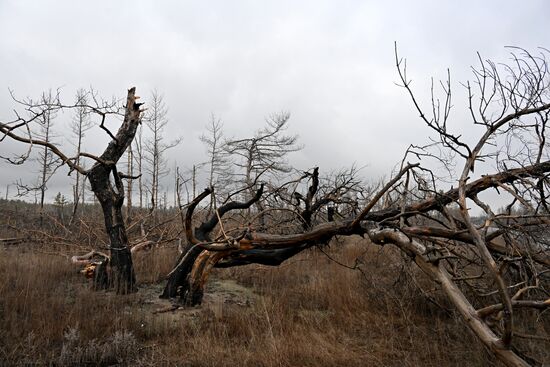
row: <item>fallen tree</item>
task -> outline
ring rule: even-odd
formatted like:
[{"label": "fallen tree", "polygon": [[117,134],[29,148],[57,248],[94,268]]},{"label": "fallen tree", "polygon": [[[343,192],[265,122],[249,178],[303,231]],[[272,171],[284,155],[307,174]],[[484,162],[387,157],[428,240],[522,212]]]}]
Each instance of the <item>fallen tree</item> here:
[{"label": "fallen tree", "polygon": [[[289,234],[258,232],[253,222],[239,222],[231,211],[249,208],[254,202],[262,200],[263,187],[249,201],[221,207],[209,218],[194,228],[192,218],[201,201],[213,193],[209,187],[191,202],[186,211],[185,231],[189,247],[179,258],[162,296],[179,297],[187,305],[200,304],[208,276],[214,267],[224,268],[249,264],[276,265],[308,248],[325,244],[336,236],[360,235],[379,245],[394,245],[410,258],[442,292],[459,313],[463,321],[494,355],[508,366],[538,365],[543,363],[523,349],[515,334],[525,337],[524,326],[517,323],[517,314],[528,308],[538,313],[550,307],[548,288],[550,284],[550,213],[548,206],[550,183],[550,154],[546,128],[550,110],[550,84],[545,51],[535,56],[524,50],[512,54],[513,65],[497,66],[494,62],[480,60],[480,66],[474,70],[475,83],[465,83],[472,124],[481,131],[477,140],[470,141],[451,131],[448,123],[452,105],[450,78],[441,84],[444,97],[442,104],[432,91],[431,117],[423,111],[410,87],[404,62],[398,57],[396,49],[396,63],[402,83],[425,124],[436,135],[428,146],[410,146],[399,171],[394,177],[364,200],[360,214],[349,210],[347,217],[336,221],[323,221],[316,212],[327,206],[336,199],[318,195],[318,168],[297,180],[308,180],[309,186],[305,195],[294,192],[297,203],[278,208],[292,213],[298,229]],[[462,169],[450,190],[442,190],[443,183],[425,162],[432,160],[449,167],[460,162]],[[490,192],[500,194],[499,199],[490,201],[484,197]],[[404,164],[411,157],[420,162],[412,164]],[[212,237],[216,225],[220,234]],[[545,339],[533,335],[530,341]],[[273,202],[289,203],[289,198]],[[479,172],[489,167],[494,171]],[[546,322],[541,329],[550,327]]]}]

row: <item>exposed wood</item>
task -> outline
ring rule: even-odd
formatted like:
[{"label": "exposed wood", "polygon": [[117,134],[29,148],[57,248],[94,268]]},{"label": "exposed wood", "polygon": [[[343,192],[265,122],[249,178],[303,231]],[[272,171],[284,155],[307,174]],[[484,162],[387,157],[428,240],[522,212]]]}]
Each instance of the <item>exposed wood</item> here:
[{"label": "exposed wood", "polygon": [[157,242],[149,240],[145,240],[136,244],[131,247],[131,253],[133,254],[138,252],[147,251],[154,247],[157,243]]},{"label": "exposed wood", "polygon": [[[504,232],[500,231],[496,231],[486,236],[486,243],[489,249],[504,255],[519,255],[525,257],[529,257],[541,264],[546,266],[550,266],[550,251],[546,250],[542,247],[536,249],[517,246],[513,248],[507,248],[502,238]],[[415,226],[401,229],[404,233],[410,236],[428,238],[438,237],[462,241],[473,245],[474,242],[467,230],[455,231],[440,227]],[[537,225],[536,223],[532,225]]]},{"label": "exposed wood", "polygon": [[[221,218],[227,213],[232,210],[249,208],[252,204],[259,200],[263,193],[264,186],[262,184],[252,198],[245,202],[232,201],[227,203],[218,209],[210,218],[203,222],[200,226],[193,228],[192,218],[194,211],[198,204],[212,192],[211,188],[206,189],[189,204],[185,218],[185,230],[187,239],[189,243],[194,245],[180,255],[174,268],[168,276],[168,280],[161,296],[163,298],[175,297],[179,295],[185,303],[194,305],[200,303],[202,299],[203,289],[204,282],[200,282],[189,278],[195,263],[203,250],[198,244],[202,241],[208,241],[210,232],[215,228]],[[216,261],[208,267],[208,271],[216,264],[218,259],[216,256]],[[201,278],[206,279],[208,275],[206,275]],[[194,285],[190,284],[191,281]]]},{"label": "exposed wood", "polygon": [[108,260],[109,256],[101,252],[95,251],[90,251],[89,253],[82,255],[77,256],[77,255],[71,257],[70,260],[72,264],[79,265],[85,265],[89,264],[94,261],[94,258],[98,258],[102,260]]},{"label": "exposed wood", "polygon": [[402,249],[411,256],[417,265],[429,276],[441,286],[448,298],[460,313],[465,323],[480,340],[503,362],[508,366],[523,367],[529,366],[529,364],[514,352],[503,345],[500,340],[489,327],[480,317],[475,309],[454,282],[444,267],[440,264],[435,264],[426,258],[426,250],[425,246],[418,242],[410,239],[400,231],[386,229],[372,231],[368,234],[372,241],[379,244],[393,244]]}]

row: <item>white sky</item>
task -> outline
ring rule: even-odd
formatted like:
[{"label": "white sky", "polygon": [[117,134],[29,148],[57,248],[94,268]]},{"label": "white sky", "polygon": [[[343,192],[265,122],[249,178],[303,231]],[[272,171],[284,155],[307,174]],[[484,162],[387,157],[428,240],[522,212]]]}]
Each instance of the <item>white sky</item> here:
[{"label": "white sky", "polygon": [[[205,160],[205,150],[199,140],[212,112],[222,118],[228,136],[245,137],[261,126],[268,115],[284,110],[291,113],[290,132],[299,134],[305,149],[291,156],[292,165],[303,170],[318,165],[325,171],[351,165],[366,166],[362,173],[373,180],[389,174],[409,144],[426,142],[429,131],[421,122],[404,90],[394,85],[398,78],[394,63],[394,41],[398,42],[400,54],[408,59],[409,75],[418,94],[426,103],[430,77],[443,78],[450,67],[455,82],[454,125],[456,131],[472,132],[463,102],[464,91],[458,83],[470,77],[470,66],[476,62],[478,50],[483,57],[505,62],[509,59],[505,45],[514,45],[533,50],[538,46],[550,48],[550,1],[283,1],[44,1],[0,0],[0,121],[12,119],[14,104],[8,92],[10,87],[18,97],[39,96],[43,90],[61,87],[64,99],[71,103],[78,88],[93,86],[102,96],[123,98],[128,87],[135,86],[144,103],[153,88],[162,93],[169,109],[167,137],[183,136],[183,142],[169,154],[169,161],[185,168]],[[33,164],[15,168],[0,162],[0,195],[4,195],[6,186],[21,178],[30,184],[33,180]],[[47,198],[50,202],[58,191],[68,192],[69,181],[63,168],[50,183]],[[97,130],[88,134],[87,150],[99,153],[107,139]],[[18,144],[0,142],[0,155],[8,155]],[[59,115],[56,128],[61,136],[70,115]],[[116,131],[117,121],[110,124]]]}]

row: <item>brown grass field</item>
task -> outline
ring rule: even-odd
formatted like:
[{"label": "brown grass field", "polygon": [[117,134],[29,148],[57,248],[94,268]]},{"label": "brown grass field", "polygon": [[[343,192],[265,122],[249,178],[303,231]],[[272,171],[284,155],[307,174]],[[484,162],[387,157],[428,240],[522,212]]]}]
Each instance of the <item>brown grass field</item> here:
[{"label": "brown grass field", "polygon": [[158,300],[165,275],[169,272],[176,256],[175,248],[161,248],[139,255],[135,260],[140,292],[127,296],[118,296],[110,292],[90,290],[89,284],[64,257],[49,253],[43,246],[38,251],[30,245],[5,247],[0,250],[0,365],[63,365],[200,366],[488,366],[498,365],[453,313],[432,304],[418,286],[429,292],[429,286],[422,286],[422,276],[403,272],[403,258],[390,247],[381,248],[370,245],[360,238],[351,238],[345,243],[333,243],[327,251],[334,259],[352,266],[356,257],[363,259],[360,270],[351,270],[336,263],[318,250],[311,250],[291,259],[278,268],[258,266],[216,270],[209,284],[203,305],[197,308],[155,313],[167,305]]}]

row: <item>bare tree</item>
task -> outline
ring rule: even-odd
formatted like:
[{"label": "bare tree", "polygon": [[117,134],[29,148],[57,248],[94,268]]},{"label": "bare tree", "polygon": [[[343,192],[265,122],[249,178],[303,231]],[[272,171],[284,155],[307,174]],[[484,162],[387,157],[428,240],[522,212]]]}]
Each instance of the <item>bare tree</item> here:
[{"label": "bare tree", "polygon": [[[71,128],[73,137],[76,141],[75,146],[76,150],[75,154],[76,158],[75,164],[80,165],[81,161],[80,153],[82,150],[82,145],[85,132],[92,128],[92,123],[90,117],[90,111],[87,107],[88,101],[88,92],[83,89],[77,90],[75,105],[76,105],[75,114],[72,121]],[[80,201],[84,199],[82,179],[80,175],[76,174],[75,177],[75,182],[73,186],[73,208],[70,223],[72,223],[76,216]]]},{"label": "bare tree", "polygon": [[[297,144],[298,135],[284,135],[291,114],[287,113],[273,114],[266,122],[268,124],[263,128],[256,131],[253,137],[241,139],[229,140],[226,145],[228,153],[235,156],[235,166],[240,168],[242,172],[236,172],[235,175],[249,189],[248,193],[253,196],[258,187],[258,180],[260,176],[267,174],[275,175],[291,172],[291,168],[287,162],[287,155],[303,148]],[[264,211],[262,204],[259,200],[256,205],[260,212]],[[260,218],[263,225],[263,215]]]},{"label": "bare tree", "polygon": [[[17,158],[20,163],[28,158],[31,146],[47,147],[50,152],[58,157],[64,165],[68,165],[71,172],[75,171],[88,177],[92,190],[100,203],[103,211],[106,231],[110,241],[109,247],[110,252],[109,263],[112,270],[109,283],[113,285],[118,293],[127,293],[135,290],[135,277],[131,254],[126,233],[126,228],[122,214],[122,208],[124,200],[124,188],[122,180],[128,176],[118,172],[117,163],[133,140],[138,126],[141,122],[141,116],[140,103],[136,103],[135,88],[131,88],[128,92],[122,124],[114,136],[105,125],[106,117],[120,115],[115,102],[106,102],[100,101],[94,96],[94,104],[88,106],[92,112],[101,118],[99,126],[108,134],[111,140],[102,154],[97,156],[84,152],[80,152],[79,156],[94,160],[93,166],[87,170],[75,163],[78,157],[71,157],[63,153],[60,148],[52,143],[33,136],[30,126],[40,121],[47,115],[61,110],[77,108],[81,104],[63,105],[59,100],[35,103],[31,101],[18,101],[29,112],[30,117],[24,118],[17,114],[15,120],[8,122],[0,122],[1,141],[7,138],[29,145],[29,152]],[[11,158],[6,158],[13,163]]]},{"label": "bare tree", "polygon": [[[262,232],[249,220],[239,222],[239,216],[226,217],[236,210],[248,208],[263,197],[263,185],[248,202],[230,202],[222,206],[210,217],[193,227],[193,213],[211,192],[211,187],[195,198],[187,208],[185,227],[187,240],[192,245],[182,255],[169,277],[163,296],[178,296],[187,304],[200,304],[204,285],[212,268],[223,268],[250,264],[277,265],[307,248],[316,247],[337,236],[361,235],[369,238],[372,244],[395,246],[416,265],[455,309],[458,317],[501,362],[508,366],[542,365],[545,357],[534,345],[545,342],[550,325],[541,312],[550,308],[549,290],[550,284],[550,249],[548,204],[550,185],[550,147],[546,128],[550,111],[550,77],[547,60],[548,50],[533,54],[521,49],[512,49],[512,63],[503,65],[481,59],[478,67],[474,68],[474,82],[464,83],[472,125],[480,131],[478,138],[470,141],[452,130],[449,117],[452,111],[450,78],[442,84],[443,99],[438,99],[433,87],[430,113],[424,112],[411,88],[404,61],[396,55],[396,63],[402,84],[427,127],[434,133],[428,146],[410,146],[399,169],[373,193],[366,193],[361,205],[330,222],[316,224],[307,220],[312,208],[320,199],[318,169],[297,180],[309,179],[307,193],[298,195],[301,221],[309,225],[294,226],[294,232],[281,234]],[[428,168],[430,160],[462,165],[462,171],[451,188]],[[486,195],[491,192],[502,193],[498,201],[489,201]],[[247,148],[255,140],[240,141]],[[482,213],[481,219],[473,215],[474,209]],[[500,213],[496,208],[506,202]],[[219,235],[211,236],[217,226]],[[280,204],[275,209],[288,210]],[[419,163],[406,163],[413,158]]]},{"label": "bare tree", "polygon": [[[223,123],[212,113],[210,123],[206,126],[207,134],[203,134],[200,139],[205,145],[207,149],[208,161],[203,163],[207,167],[208,177],[208,187],[215,187],[218,195],[223,196],[229,192],[229,188],[231,184],[231,161],[227,151],[223,135]],[[215,196],[211,196],[209,211],[209,215],[216,205],[215,200]]]},{"label": "bare tree", "polygon": [[[42,226],[44,213],[45,196],[47,189],[47,184],[55,172],[59,162],[57,158],[51,151],[48,146],[41,146],[38,150],[38,155],[36,159],[39,167],[37,182],[33,185],[24,184],[20,179],[16,184],[17,190],[17,196],[25,196],[31,193],[35,193],[35,202],[38,202],[40,214],[40,226]],[[54,137],[53,130],[53,120],[55,117],[55,111],[50,110],[48,106],[54,104],[59,103],[59,90],[55,96],[50,89],[48,92],[44,92],[36,102],[29,98],[21,103],[31,104],[35,105],[37,109],[43,109],[38,117],[34,111],[29,111],[31,118],[36,119],[37,125],[28,128],[28,134],[33,134],[40,137],[44,141],[49,143],[53,141]],[[7,157],[2,157],[10,163],[15,164],[21,164],[27,160],[34,146],[30,145],[28,151],[24,154],[20,156],[11,158]]]},{"label": "bare tree", "polygon": [[[44,146],[39,155],[38,160],[40,164],[40,183],[39,187],[40,195],[40,224],[42,227],[43,221],[43,217],[45,194],[47,190],[47,183],[55,171],[54,166],[56,163],[56,158],[47,146]],[[51,142],[53,137],[52,128],[54,115],[49,109],[45,109],[42,117],[41,132],[40,136],[44,139],[45,142]],[[48,105],[54,103],[58,100],[59,95],[53,96],[51,90],[47,94],[43,93],[41,103],[44,105]]]},{"label": "bare tree", "polygon": [[[143,160],[144,155],[143,144],[143,128],[141,124],[137,131],[135,140],[134,141],[134,149],[132,149],[133,155],[136,165],[138,180],[139,202],[139,209],[143,208],[143,198],[144,194],[143,183]],[[133,167],[133,161],[132,164]]]},{"label": "bare tree", "polygon": [[148,154],[143,155],[147,165],[146,170],[150,179],[148,190],[151,196],[151,210],[155,210],[159,203],[159,194],[160,180],[169,173],[165,156],[165,152],[179,143],[182,139],[177,139],[167,143],[163,135],[164,130],[168,123],[167,116],[167,110],[162,96],[156,90],[151,95],[151,103],[144,118],[145,124],[149,130],[151,137],[145,141],[144,151]]},{"label": "bare tree", "polygon": [[256,131],[253,137],[240,139],[231,140],[227,142],[227,152],[238,157],[235,165],[241,168],[243,172],[237,172],[236,175],[241,178],[246,186],[252,187],[256,177],[267,172],[275,174],[280,173],[289,173],[291,169],[286,160],[289,153],[303,149],[297,143],[298,135],[284,135],[290,117],[290,113],[281,113],[275,114],[266,120],[267,125],[263,128]]},{"label": "bare tree", "polygon": [[[133,181],[129,180],[127,184],[127,190],[126,195],[127,199],[126,208],[126,218],[127,222],[131,222],[132,208],[132,195]],[[134,159],[132,147],[132,144],[130,144],[127,151],[127,174],[130,178],[134,176],[134,172],[133,165]],[[142,177],[140,175],[139,179]]]}]

